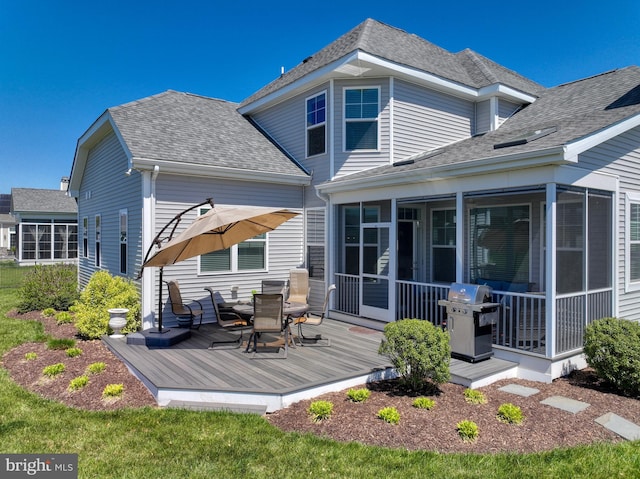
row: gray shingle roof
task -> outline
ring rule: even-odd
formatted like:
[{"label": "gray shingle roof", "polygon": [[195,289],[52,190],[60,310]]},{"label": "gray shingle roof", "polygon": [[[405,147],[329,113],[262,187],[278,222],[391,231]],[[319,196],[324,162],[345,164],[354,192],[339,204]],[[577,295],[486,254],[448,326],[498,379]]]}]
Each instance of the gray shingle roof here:
[{"label": "gray shingle roof", "polygon": [[68,196],[67,192],[60,190],[21,188],[12,188],[11,192],[12,198],[12,211],[17,212],[65,213],[77,213],[77,204],[74,198]]},{"label": "gray shingle roof", "polygon": [[242,102],[242,107],[296,81],[308,74],[333,62],[357,50],[432,74],[470,87],[479,88],[497,83],[506,85],[526,93],[534,95],[545,87],[468,49],[454,54],[415,35],[372,19],[367,19],[356,27],[313,55]]},{"label": "gray shingle roof", "polygon": [[[539,99],[511,117],[498,129],[481,136],[473,137],[434,151],[425,152],[412,157],[413,162],[401,165],[381,167],[334,179],[332,183],[350,180],[380,177],[390,173],[406,172],[463,163],[471,163],[475,160],[501,156],[514,153],[524,153],[564,146],[575,141],[596,133],[625,119],[640,114],[640,67],[631,66],[549,89],[540,94]],[[505,148],[494,149],[494,145],[512,141],[522,137],[534,131],[546,128],[555,129],[553,132],[534,141]]]},{"label": "gray shingle roof", "polygon": [[200,165],[225,167],[294,175],[307,176],[305,172],[293,162],[244,117],[237,112],[237,103],[169,90],[160,94],[108,109],[123,139],[134,157],[163,160]]}]

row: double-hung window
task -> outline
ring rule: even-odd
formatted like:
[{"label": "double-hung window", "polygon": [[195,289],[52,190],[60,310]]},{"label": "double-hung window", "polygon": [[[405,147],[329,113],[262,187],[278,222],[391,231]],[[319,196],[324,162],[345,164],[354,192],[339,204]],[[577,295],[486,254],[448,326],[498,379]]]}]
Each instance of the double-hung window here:
[{"label": "double-hung window", "polygon": [[326,152],[326,92],[321,93],[306,99],[306,129],[307,157],[323,154]]},{"label": "double-hung window", "polygon": [[120,274],[127,274],[128,256],[127,246],[128,224],[128,213],[127,209],[123,209],[119,211],[119,226],[120,232],[119,236],[120,250]]},{"label": "double-hung window", "polygon": [[633,195],[627,194],[628,236],[628,277],[627,279],[628,283],[634,284],[634,289],[640,288],[640,196]]},{"label": "double-hung window", "polygon": [[101,215],[95,215],[95,262],[96,268],[101,266]]},{"label": "double-hung window", "polygon": [[[199,257],[199,270],[201,274],[258,271],[265,271],[267,267],[267,235],[264,233],[232,246],[227,249],[210,252]],[[206,213],[209,209],[201,208],[200,214]]]},{"label": "double-hung window", "polygon": [[379,88],[350,88],[344,90],[344,143],[346,151],[361,150],[378,150],[378,144]]}]

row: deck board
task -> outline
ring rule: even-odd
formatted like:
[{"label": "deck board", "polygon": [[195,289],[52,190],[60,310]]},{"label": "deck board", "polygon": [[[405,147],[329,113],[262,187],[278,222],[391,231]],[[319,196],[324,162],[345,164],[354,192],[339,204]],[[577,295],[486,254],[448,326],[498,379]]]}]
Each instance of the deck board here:
[{"label": "deck board", "polygon": [[[190,338],[167,348],[150,348],[144,345],[127,344],[124,339],[104,338],[105,342],[151,390],[158,397],[162,395],[165,403],[182,401],[235,402],[238,406],[250,407],[272,401],[268,407],[272,409],[285,406],[273,406],[273,397],[286,404],[285,397],[314,397],[314,391],[340,390],[346,384],[362,384],[372,377],[393,377],[394,373],[389,359],[377,353],[383,333],[334,320],[326,320],[320,326],[304,328],[310,334],[320,334],[331,339],[331,347],[289,347],[288,359],[275,359],[280,353],[261,352],[254,360],[251,353],[245,353],[245,347],[233,348],[222,344],[214,349],[208,349],[213,339],[224,340],[240,334],[227,332],[212,324],[203,324],[199,330],[193,330]],[[452,360],[451,367],[452,375],[469,378],[491,375],[492,370],[504,369],[504,364],[491,360],[475,364]],[[245,342],[250,336],[245,330],[244,336]]]}]

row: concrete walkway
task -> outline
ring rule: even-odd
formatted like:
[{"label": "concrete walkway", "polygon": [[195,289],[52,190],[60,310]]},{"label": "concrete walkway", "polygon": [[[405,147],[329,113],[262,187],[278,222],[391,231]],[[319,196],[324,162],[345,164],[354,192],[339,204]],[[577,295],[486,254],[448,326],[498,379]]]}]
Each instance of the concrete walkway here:
[{"label": "concrete walkway", "polygon": [[[610,412],[596,419],[595,422],[627,440],[640,440],[640,426],[617,415]],[[563,410],[573,414],[576,414],[586,409],[590,406],[588,403],[561,396],[552,396],[539,401],[543,404]],[[516,384],[509,384],[499,389],[499,390],[524,397],[530,397],[540,392],[539,389],[526,387]]]}]

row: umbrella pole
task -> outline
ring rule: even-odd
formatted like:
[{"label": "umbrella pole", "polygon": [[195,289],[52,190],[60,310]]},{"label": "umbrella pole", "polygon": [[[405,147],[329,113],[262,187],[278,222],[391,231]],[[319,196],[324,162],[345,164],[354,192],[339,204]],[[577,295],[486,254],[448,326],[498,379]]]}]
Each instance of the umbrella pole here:
[{"label": "umbrella pole", "polygon": [[163,267],[160,267],[159,282],[159,291],[158,298],[159,296],[158,311],[158,327],[156,331],[151,331],[152,333],[157,334],[165,333],[169,331],[169,329],[163,329],[163,308],[162,310],[163,302],[162,295],[163,287],[162,289],[163,277]]}]

